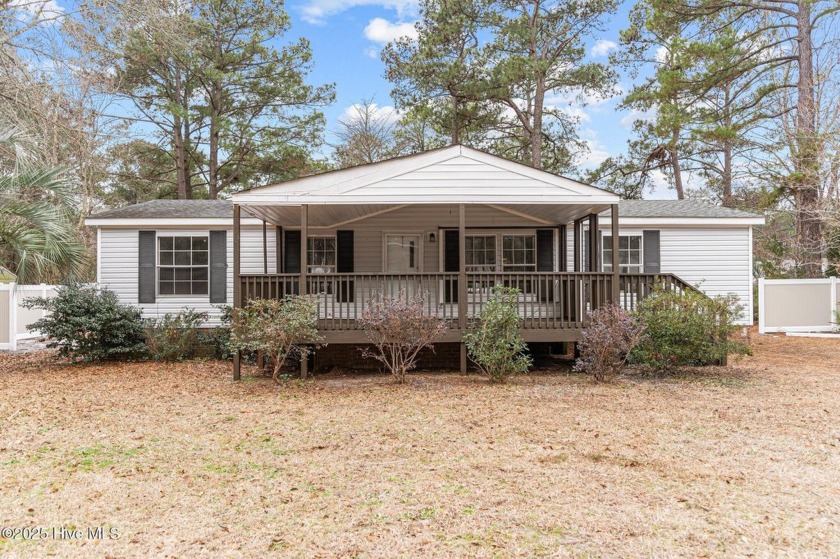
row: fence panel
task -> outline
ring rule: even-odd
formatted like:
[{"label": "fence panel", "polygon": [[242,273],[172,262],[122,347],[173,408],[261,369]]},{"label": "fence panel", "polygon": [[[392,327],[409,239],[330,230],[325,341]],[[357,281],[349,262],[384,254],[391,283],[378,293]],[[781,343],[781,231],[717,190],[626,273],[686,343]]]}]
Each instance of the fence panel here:
[{"label": "fence panel", "polygon": [[829,332],[837,329],[838,296],[840,295],[840,283],[836,277],[813,279],[791,279],[775,280],[759,279],[759,333],[784,332]]},{"label": "fence panel", "polygon": [[38,337],[40,333],[36,331],[28,331],[27,326],[46,315],[45,311],[37,309],[23,309],[23,302],[28,298],[41,296],[46,297],[53,297],[56,293],[57,286],[44,284],[36,285],[21,285],[14,283],[0,284],[0,349],[11,350],[17,349],[17,341]]}]

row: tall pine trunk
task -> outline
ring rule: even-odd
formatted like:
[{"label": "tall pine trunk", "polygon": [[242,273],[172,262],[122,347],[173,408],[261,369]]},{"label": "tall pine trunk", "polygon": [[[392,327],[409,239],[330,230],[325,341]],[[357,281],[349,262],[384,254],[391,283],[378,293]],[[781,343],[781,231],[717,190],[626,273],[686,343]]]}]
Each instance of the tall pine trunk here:
[{"label": "tall pine trunk", "polygon": [[536,83],[533,113],[533,124],[530,136],[531,150],[531,165],[538,169],[542,169],[542,136],[544,109],[545,87],[545,82],[544,78],[539,78]]},{"label": "tall pine trunk", "polygon": [[796,209],[796,238],[802,272],[807,277],[817,277],[821,275],[821,225],[819,213],[819,153],[816,134],[812,36],[810,0],[799,0],[798,5],[797,21],[798,33],[798,58],[797,111],[795,123],[797,151],[794,158],[794,165],[796,173],[794,186]]}]

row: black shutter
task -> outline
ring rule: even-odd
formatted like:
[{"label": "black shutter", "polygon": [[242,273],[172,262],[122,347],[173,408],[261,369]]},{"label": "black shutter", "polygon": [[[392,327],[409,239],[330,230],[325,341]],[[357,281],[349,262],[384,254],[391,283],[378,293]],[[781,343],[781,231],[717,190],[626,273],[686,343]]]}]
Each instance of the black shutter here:
[{"label": "black shutter", "polygon": [[336,244],[337,254],[336,269],[338,273],[354,273],[354,230],[340,230],[336,232]]},{"label": "black shutter", "polygon": [[[444,272],[460,272],[460,261],[459,230],[446,230],[444,233]],[[451,303],[458,302],[458,281],[454,279],[452,280],[446,280],[444,287],[445,303]]]},{"label": "black shutter", "polygon": [[660,230],[644,230],[643,235],[644,273],[652,273],[657,274],[661,272],[660,259]]},{"label": "black shutter", "polygon": [[536,261],[537,271],[554,271],[554,229],[540,229],[536,231]]},{"label": "black shutter", "polygon": [[138,288],[138,303],[155,303],[156,288],[155,286],[156,276],[155,270],[156,258],[156,235],[155,231],[139,231]]},{"label": "black shutter", "polygon": [[[536,231],[536,261],[537,271],[542,272],[550,272],[554,271],[554,229],[540,229]],[[540,301],[554,301],[554,283],[552,277],[540,277],[537,281]]]},{"label": "black shutter", "polygon": [[210,303],[227,303],[227,242],[226,244],[227,231],[221,231],[210,231],[209,236],[209,260],[210,264],[209,285],[209,291]]},{"label": "black shutter", "polygon": [[285,236],[284,243],[284,273],[292,274],[301,272],[300,252],[301,250],[301,231],[288,230],[284,232]]},{"label": "black shutter", "polygon": [[[336,271],[339,273],[354,273],[354,230],[340,230],[336,232]],[[339,281],[337,297],[337,302],[353,302],[355,298],[355,281],[348,279]]]}]

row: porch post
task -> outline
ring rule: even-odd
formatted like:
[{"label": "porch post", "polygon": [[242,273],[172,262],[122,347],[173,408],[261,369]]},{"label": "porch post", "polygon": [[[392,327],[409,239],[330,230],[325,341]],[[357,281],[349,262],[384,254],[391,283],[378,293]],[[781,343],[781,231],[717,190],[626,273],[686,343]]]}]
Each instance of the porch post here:
[{"label": "porch post", "polygon": [[268,262],[267,239],[267,224],[264,219],[262,222],[262,234],[263,248],[264,270],[264,274],[267,275],[268,273]]},{"label": "porch post", "polygon": [[[306,282],[307,268],[308,229],[308,206],[304,204],[301,207],[301,214],[300,218],[301,222],[300,262],[300,292],[302,296],[308,294],[308,287]],[[308,355],[301,355],[300,370],[300,374],[303,379],[307,378],[308,372]]]},{"label": "porch post", "polygon": [[588,221],[589,219],[589,243],[588,266],[590,272],[596,272],[600,271],[600,264],[599,266],[600,257],[598,244],[599,232],[598,215],[593,213],[594,214],[589,214]]},{"label": "porch post", "polygon": [[612,303],[618,304],[620,300],[620,277],[619,254],[618,245],[619,247],[619,215],[618,204],[612,204],[611,209],[611,236],[612,248],[611,252],[612,280]]},{"label": "porch post", "polygon": [[[267,236],[267,223],[263,218],[262,223],[262,234],[263,250],[264,270],[264,274],[268,275]],[[265,358],[263,352],[259,350],[257,358],[257,365],[260,371],[264,371],[265,363]],[[261,283],[262,287],[260,296],[264,298],[268,298],[270,291],[270,285],[266,290],[266,283]]]},{"label": "porch post", "polygon": [[573,272],[581,272],[581,256],[582,218],[574,220],[574,230],[573,235],[574,239],[573,255],[574,259]]},{"label": "porch post", "polygon": [[[459,327],[462,337],[467,325],[467,301],[466,256],[465,235],[466,223],[465,204],[459,204],[459,269],[458,292],[458,317]],[[467,370],[467,351],[466,346],[462,341],[460,345],[460,370],[462,374],[466,374]]]},{"label": "porch post", "polygon": [[275,273],[279,274],[283,273],[283,254],[282,250],[283,242],[283,231],[282,226],[276,226],[275,231],[275,244],[276,258]]},{"label": "porch post", "polygon": [[[234,204],[233,233],[233,294],[234,298],[233,303],[233,313],[235,319],[237,311],[242,305],[242,300],[240,270],[240,228],[241,208],[239,204]],[[237,350],[233,356],[233,380],[238,381],[241,377],[241,351]]]},{"label": "porch post", "polygon": [[567,239],[567,227],[564,223],[558,226],[558,266],[557,271],[562,272],[568,272]]}]

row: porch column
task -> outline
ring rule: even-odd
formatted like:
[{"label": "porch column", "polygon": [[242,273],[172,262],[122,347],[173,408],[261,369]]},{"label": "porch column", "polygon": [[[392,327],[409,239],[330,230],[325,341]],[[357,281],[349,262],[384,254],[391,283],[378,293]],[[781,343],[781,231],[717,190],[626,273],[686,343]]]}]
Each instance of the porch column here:
[{"label": "porch column", "polygon": [[[459,269],[458,292],[458,311],[459,315],[458,320],[462,336],[467,326],[467,295],[466,262],[466,254],[465,237],[466,223],[465,204],[459,204]],[[460,345],[460,370],[462,374],[466,374],[467,370],[467,351],[466,346],[462,341]]]},{"label": "porch column", "polygon": [[581,251],[582,229],[582,219],[576,219],[574,222],[574,229],[573,234],[574,239],[573,255],[574,259],[573,272],[581,272]]},{"label": "porch column", "polygon": [[[307,270],[308,224],[308,206],[304,204],[301,207],[301,213],[300,217],[301,223],[300,262],[300,293],[304,295],[308,294],[308,287],[306,282]],[[300,370],[301,378],[307,378],[308,372],[308,356],[301,356]]]},{"label": "porch column", "polygon": [[[240,226],[241,210],[240,205],[234,203],[233,234],[233,314],[235,320],[237,315],[237,311],[242,305],[241,281],[240,276],[240,256],[241,252],[240,247]],[[241,376],[241,351],[237,350],[233,356],[233,380],[238,381]]]},{"label": "porch column", "polygon": [[268,262],[267,239],[267,224],[264,219],[262,222],[262,234],[263,248],[264,270],[264,274],[267,275],[268,273]]},{"label": "porch column", "polygon": [[558,264],[557,271],[562,272],[568,272],[567,236],[567,227],[564,223],[558,226]]},{"label": "porch column", "polygon": [[592,272],[596,272],[600,271],[600,258],[598,242],[599,236],[599,222],[597,214],[590,214],[588,218],[589,222],[589,238],[588,271]]},{"label": "porch column", "polygon": [[611,235],[612,249],[611,253],[612,279],[612,303],[617,304],[620,302],[620,277],[619,254],[618,245],[619,247],[619,215],[618,204],[611,205]]},{"label": "porch column", "polygon": [[283,244],[283,230],[282,226],[276,226],[275,231],[275,246],[276,256],[275,273],[279,274],[283,273],[283,254],[282,250]]}]

